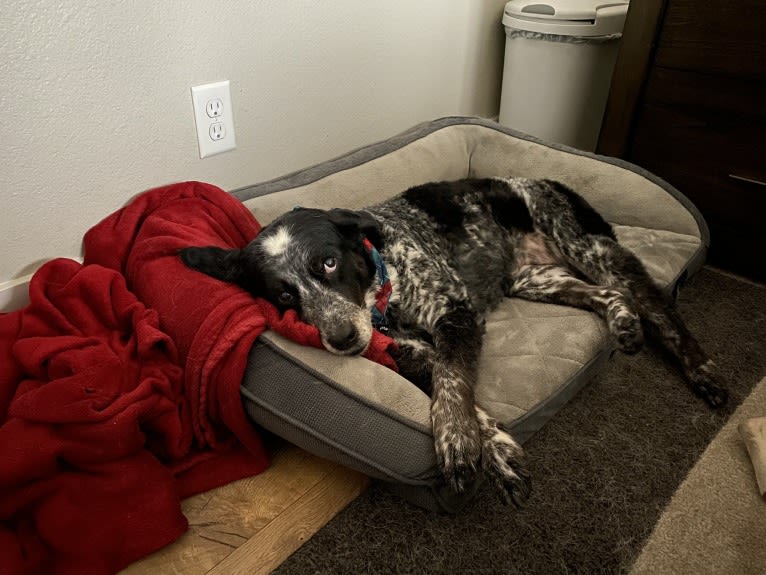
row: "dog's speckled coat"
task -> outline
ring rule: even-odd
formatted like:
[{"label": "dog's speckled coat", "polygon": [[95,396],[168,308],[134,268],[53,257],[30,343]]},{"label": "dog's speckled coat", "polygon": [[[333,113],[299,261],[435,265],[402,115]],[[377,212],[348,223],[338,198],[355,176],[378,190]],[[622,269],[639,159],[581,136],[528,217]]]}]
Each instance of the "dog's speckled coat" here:
[{"label": "dog's speckled coat", "polygon": [[369,309],[379,288],[375,265],[360,238],[367,237],[380,251],[388,268],[393,290],[388,313],[390,334],[400,345],[397,359],[402,374],[431,393],[431,415],[437,459],[447,484],[457,491],[465,489],[480,469],[495,484],[502,499],[520,505],[528,496],[530,484],[522,449],[499,424],[474,402],[473,392],[483,332],[483,319],[504,297],[512,296],[591,309],[604,318],[620,349],[630,354],[641,348],[644,328],[678,358],[692,389],[714,407],[727,400],[711,362],[635,256],[618,244],[610,225],[577,194],[554,180],[504,179],[470,179],[421,185],[364,211],[300,209],[288,212],[263,229],[257,238],[240,251],[217,248],[187,248],[180,253],[187,265],[218,278],[234,282],[284,309],[297,308],[303,320],[318,327],[325,347],[331,352],[350,355],[364,352],[372,335]]}]

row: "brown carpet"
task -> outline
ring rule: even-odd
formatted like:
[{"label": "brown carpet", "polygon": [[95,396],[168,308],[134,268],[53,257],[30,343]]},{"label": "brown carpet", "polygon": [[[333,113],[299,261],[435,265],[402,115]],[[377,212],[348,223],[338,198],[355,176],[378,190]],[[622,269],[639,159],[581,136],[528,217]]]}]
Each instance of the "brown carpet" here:
[{"label": "brown carpet", "polygon": [[488,488],[481,491],[473,503],[457,516],[433,514],[403,502],[383,485],[375,484],[346,508],[276,570],[275,574],[341,573],[515,573],[552,575],[560,573],[609,574],[629,571],[671,497],[727,419],[766,373],[766,288],[705,267],[683,290],[679,303],[680,312],[727,377],[730,394],[730,406],[716,413],[690,393],[673,367],[658,353],[650,349],[630,358],[617,355],[607,370],[595,379],[526,444],[534,481],[534,494],[524,511],[502,506]]}]

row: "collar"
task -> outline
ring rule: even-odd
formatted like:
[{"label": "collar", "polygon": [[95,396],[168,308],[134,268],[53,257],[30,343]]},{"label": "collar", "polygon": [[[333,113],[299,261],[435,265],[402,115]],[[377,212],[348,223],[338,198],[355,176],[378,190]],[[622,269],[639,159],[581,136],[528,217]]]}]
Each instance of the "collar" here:
[{"label": "collar", "polygon": [[363,236],[362,241],[367,253],[371,256],[376,267],[376,273],[379,285],[379,289],[376,294],[376,300],[371,310],[373,328],[374,327],[382,332],[387,332],[389,328],[386,313],[392,292],[392,285],[387,273],[385,264],[379,252],[367,238]]}]

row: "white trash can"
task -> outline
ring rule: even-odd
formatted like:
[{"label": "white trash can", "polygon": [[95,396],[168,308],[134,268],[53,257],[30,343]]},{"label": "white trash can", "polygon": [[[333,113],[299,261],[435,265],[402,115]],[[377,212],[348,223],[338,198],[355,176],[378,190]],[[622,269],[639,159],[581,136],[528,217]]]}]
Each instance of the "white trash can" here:
[{"label": "white trash can", "polygon": [[548,141],[557,142],[590,151],[595,150],[628,8],[629,0],[511,0],[506,4],[502,21],[506,31],[506,41],[499,123]]}]

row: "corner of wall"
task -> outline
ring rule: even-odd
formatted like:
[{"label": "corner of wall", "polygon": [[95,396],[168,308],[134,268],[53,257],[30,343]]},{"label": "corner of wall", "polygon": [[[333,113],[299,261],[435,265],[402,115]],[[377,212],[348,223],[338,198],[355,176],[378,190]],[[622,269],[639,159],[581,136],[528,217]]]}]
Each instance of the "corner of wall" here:
[{"label": "corner of wall", "polygon": [[13,311],[22,307],[29,303],[28,291],[29,283],[32,277],[32,274],[0,283],[0,313]]}]

